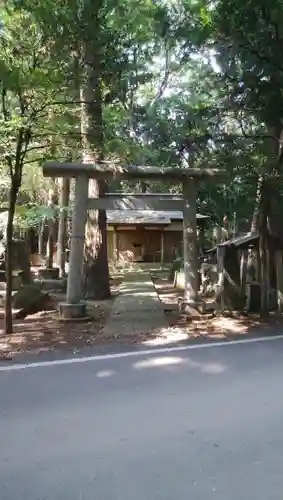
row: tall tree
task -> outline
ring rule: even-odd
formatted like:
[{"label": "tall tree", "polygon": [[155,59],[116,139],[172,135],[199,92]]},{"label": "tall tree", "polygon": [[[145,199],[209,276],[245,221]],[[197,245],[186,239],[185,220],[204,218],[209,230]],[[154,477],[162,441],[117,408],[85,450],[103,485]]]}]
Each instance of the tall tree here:
[{"label": "tall tree", "polygon": [[[282,122],[283,100],[282,94],[283,74],[283,67],[281,63],[282,39],[282,33],[281,22],[283,18],[283,6],[281,1],[274,0],[268,3],[264,1],[256,2],[252,0],[246,3],[240,1],[221,0],[217,5],[211,16],[213,30],[219,62],[222,68],[223,75],[230,87],[230,97],[233,108],[238,117],[242,131],[244,136],[251,135],[251,129],[255,139],[261,151],[262,163],[258,178],[258,185],[255,209],[251,228],[260,230],[261,274],[263,281],[268,274],[267,237],[268,232],[282,241],[281,218],[282,210],[280,201],[281,191],[283,157],[282,150]],[[262,312],[266,312],[268,297],[268,286],[262,286]],[[253,128],[247,130],[247,116],[255,118]]]},{"label": "tall tree", "polygon": [[[2,23],[0,37],[1,65],[1,81],[0,86],[1,98],[0,117],[1,139],[1,162],[8,172],[10,181],[9,192],[8,219],[6,234],[6,248],[7,252],[6,267],[7,288],[5,306],[5,333],[12,333],[12,318],[11,305],[13,260],[12,255],[12,246],[14,230],[13,225],[18,194],[21,187],[24,166],[33,152],[46,148],[46,142],[39,144],[37,135],[40,124],[44,122],[49,105],[52,103],[57,91],[51,85],[58,77],[55,65],[51,63],[50,57],[52,45],[44,36],[32,15],[14,8],[13,3],[6,2],[1,11],[1,17]],[[46,69],[46,60],[50,63]]]},{"label": "tall tree", "polygon": [[[81,73],[80,91],[81,103],[81,122],[82,144],[82,154],[84,162],[101,163],[104,157],[103,103],[102,88],[102,53],[103,47],[102,43],[104,19],[103,1],[95,2],[84,0],[81,16],[84,36],[80,49]],[[104,299],[110,295],[109,272],[107,254],[107,241],[106,214],[105,210],[96,211],[90,210],[88,216],[86,235],[86,291],[89,298]],[[105,181],[91,179],[89,185],[89,193],[91,197],[102,197],[106,191],[106,185]]]}]

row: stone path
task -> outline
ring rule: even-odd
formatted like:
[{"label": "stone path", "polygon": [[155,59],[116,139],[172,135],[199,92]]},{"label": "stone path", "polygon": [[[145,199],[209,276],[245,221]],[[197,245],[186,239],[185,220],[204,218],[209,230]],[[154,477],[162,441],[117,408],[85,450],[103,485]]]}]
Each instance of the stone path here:
[{"label": "stone path", "polygon": [[142,271],[128,272],[120,288],[120,293],[115,300],[112,309],[111,313],[104,329],[105,336],[119,336],[128,337],[148,333],[153,330],[164,328],[168,326],[164,313],[164,309],[160,301],[149,273]]}]

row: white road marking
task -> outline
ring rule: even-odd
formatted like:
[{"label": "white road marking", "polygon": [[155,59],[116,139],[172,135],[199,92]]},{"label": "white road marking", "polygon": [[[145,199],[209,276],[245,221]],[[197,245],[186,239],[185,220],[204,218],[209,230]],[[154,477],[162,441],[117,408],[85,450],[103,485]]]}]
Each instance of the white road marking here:
[{"label": "white road marking", "polygon": [[96,361],[102,361],[123,358],[162,354],[167,353],[172,353],[200,349],[230,346],[232,345],[247,344],[279,340],[283,340],[283,335],[272,335],[274,336],[269,336],[246,339],[204,343],[180,346],[159,348],[155,348],[144,350],[138,350],[125,352],[100,355],[96,355],[84,357],[71,358],[48,361],[24,363],[19,363],[4,365],[0,366],[0,372],[14,371],[35,368],[48,367],[66,365]]}]

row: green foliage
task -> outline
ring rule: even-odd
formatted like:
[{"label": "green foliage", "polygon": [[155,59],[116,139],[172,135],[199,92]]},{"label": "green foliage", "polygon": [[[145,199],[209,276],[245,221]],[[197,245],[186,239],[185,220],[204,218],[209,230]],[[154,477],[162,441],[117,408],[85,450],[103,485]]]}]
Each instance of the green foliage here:
[{"label": "green foliage", "polygon": [[59,207],[46,207],[38,205],[24,205],[22,206],[17,206],[16,213],[17,226],[22,229],[33,228],[37,229],[43,221],[56,217],[59,211]]},{"label": "green foliage", "polygon": [[281,41],[281,28],[283,17],[283,5],[281,1],[261,2],[251,1],[244,3],[239,0],[233,1],[222,0],[218,4],[213,16],[214,35],[217,42],[216,47],[220,63],[226,76],[233,84],[233,98],[234,104],[243,109],[248,109],[249,114],[252,113],[269,128],[275,128],[276,133],[281,130],[281,120],[283,105],[281,88],[283,76],[281,58],[282,46]]},{"label": "green foliage", "polygon": [[[258,175],[263,169],[272,149],[268,136],[281,133],[282,100],[281,35],[282,5],[279,0],[261,3],[221,0],[213,6],[207,1],[152,2],[141,0],[137,2],[110,0],[102,4],[86,3],[84,9],[78,10],[74,0],[49,1],[30,0],[8,1],[1,11],[1,90],[5,105],[0,118],[0,149],[1,171],[6,173],[19,159],[23,174],[22,201],[35,203],[33,207],[25,207],[24,223],[33,225],[46,216],[46,202],[50,183],[41,176],[40,165],[46,158],[62,160],[71,155],[74,160],[81,158],[80,125],[80,101],[78,89],[83,77],[80,44],[86,42],[99,49],[101,59],[100,76],[103,112],[104,156],[110,160],[166,166],[188,165],[222,167],[228,172],[228,180],[225,185],[199,186],[198,209],[219,221],[226,212],[232,217],[234,212],[244,227],[253,213]],[[180,189],[167,183],[148,183],[147,190],[170,191]],[[212,52],[216,55],[219,67],[216,72],[211,65]],[[140,189],[140,185],[127,187],[123,183],[118,189]],[[94,27],[101,26],[98,40]],[[19,137],[22,146],[17,152]]]}]

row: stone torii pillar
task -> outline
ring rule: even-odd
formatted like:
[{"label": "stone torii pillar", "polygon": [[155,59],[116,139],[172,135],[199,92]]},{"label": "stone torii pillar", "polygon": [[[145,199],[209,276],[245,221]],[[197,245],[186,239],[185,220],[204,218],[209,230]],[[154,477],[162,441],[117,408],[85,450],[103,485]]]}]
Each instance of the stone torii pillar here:
[{"label": "stone torii pillar", "polygon": [[196,184],[193,178],[189,178],[184,180],[182,184],[184,201],[183,216],[183,247],[184,269],[184,298],[180,305],[182,310],[190,313],[197,308],[198,302],[198,290],[199,286],[198,271],[197,231],[196,222]]},{"label": "stone torii pillar", "polygon": [[60,315],[64,318],[73,318],[85,316],[85,309],[83,283],[84,248],[85,234],[85,227],[87,214],[88,200],[88,193],[89,177],[85,175],[82,175],[76,178],[74,204],[72,215],[72,230],[70,250],[70,256],[68,277],[67,284],[66,302],[60,304],[59,309]]}]

